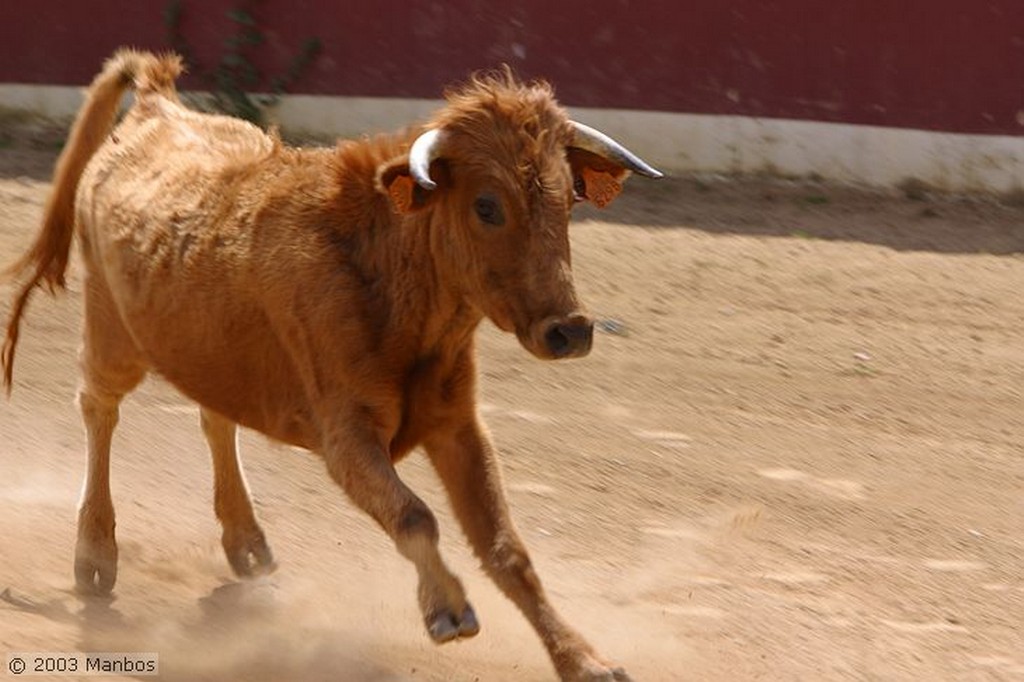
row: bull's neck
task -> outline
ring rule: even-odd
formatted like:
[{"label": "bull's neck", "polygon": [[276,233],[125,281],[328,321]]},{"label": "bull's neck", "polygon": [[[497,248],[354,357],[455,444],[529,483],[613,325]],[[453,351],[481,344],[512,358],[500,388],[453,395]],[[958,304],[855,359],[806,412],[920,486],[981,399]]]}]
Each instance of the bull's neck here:
[{"label": "bull's neck", "polygon": [[362,257],[374,262],[366,263],[372,271],[376,271],[377,285],[387,292],[385,325],[402,337],[401,346],[418,357],[434,355],[457,354],[469,345],[473,333],[482,319],[482,314],[472,306],[452,283],[437,247],[444,237],[439,231],[445,229],[434,218],[430,210],[404,215],[390,214],[388,220],[367,235],[367,249],[360,249]]}]

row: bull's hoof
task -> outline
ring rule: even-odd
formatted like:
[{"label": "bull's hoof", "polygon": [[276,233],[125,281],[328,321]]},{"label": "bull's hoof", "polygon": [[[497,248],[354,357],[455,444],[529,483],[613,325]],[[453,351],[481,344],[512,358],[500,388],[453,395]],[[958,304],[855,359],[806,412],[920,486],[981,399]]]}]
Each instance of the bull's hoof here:
[{"label": "bull's hoof", "polygon": [[80,545],[76,550],[74,569],[77,592],[84,595],[99,596],[109,595],[115,585],[117,574],[117,553],[116,546],[103,552],[99,552],[86,549]]},{"label": "bull's hoof", "polygon": [[271,573],[277,568],[270,548],[261,529],[257,526],[240,532],[231,532],[225,530],[222,537],[222,543],[225,553],[234,573],[241,578],[251,578]]},{"label": "bull's hoof", "polygon": [[433,641],[438,644],[448,642],[460,638],[469,638],[479,634],[480,626],[473,609],[468,603],[459,618],[450,609],[443,609],[434,613],[426,618],[426,626],[429,634]]},{"label": "bull's hoof", "polygon": [[633,678],[629,676],[623,668],[619,667],[612,668],[591,655],[585,655],[582,660],[578,661],[572,670],[561,673],[561,677],[564,682],[633,682]]},{"label": "bull's hoof", "polygon": [[574,682],[633,682],[633,678],[628,675],[622,667],[611,669],[606,669],[599,671],[589,671],[580,676],[569,678]]}]

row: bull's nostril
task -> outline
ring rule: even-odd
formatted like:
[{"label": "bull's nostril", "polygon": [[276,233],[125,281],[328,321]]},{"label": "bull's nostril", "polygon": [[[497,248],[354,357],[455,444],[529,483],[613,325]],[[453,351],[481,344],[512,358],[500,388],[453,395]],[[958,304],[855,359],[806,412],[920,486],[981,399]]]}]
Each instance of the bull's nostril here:
[{"label": "bull's nostril", "polygon": [[544,339],[548,349],[554,357],[561,357],[568,353],[571,349],[570,339],[564,332],[562,326],[557,324],[551,326],[544,335]]},{"label": "bull's nostril", "polygon": [[592,325],[585,319],[578,320],[572,319],[568,322],[557,322],[550,325],[544,333],[544,342],[550,357],[557,358],[575,357],[586,355],[590,348],[592,337]]}]

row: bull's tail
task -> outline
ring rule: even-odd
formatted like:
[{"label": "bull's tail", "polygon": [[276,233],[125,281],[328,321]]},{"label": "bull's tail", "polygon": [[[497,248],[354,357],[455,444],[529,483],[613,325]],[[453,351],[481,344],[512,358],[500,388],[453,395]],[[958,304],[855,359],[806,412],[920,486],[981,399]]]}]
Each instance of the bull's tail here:
[{"label": "bull's tail", "polygon": [[12,386],[13,364],[21,319],[34,287],[45,285],[51,293],[65,287],[65,279],[74,227],[74,204],[78,184],[86,165],[101,146],[112,127],[124,92],[131,87],[175,96],[173,81],[181,72],[180,58],[174,55],[160,56],[128,49],[120,49],[107,61],[88,89],[84,103],[73,124],[66,144],[56,164],[52,189],[44,210],[42,227],[28,251],[18,260],[0,274],[0,279],[20,279],[29,273],[14,298],[0,357],[4,385],[9,395]]}]

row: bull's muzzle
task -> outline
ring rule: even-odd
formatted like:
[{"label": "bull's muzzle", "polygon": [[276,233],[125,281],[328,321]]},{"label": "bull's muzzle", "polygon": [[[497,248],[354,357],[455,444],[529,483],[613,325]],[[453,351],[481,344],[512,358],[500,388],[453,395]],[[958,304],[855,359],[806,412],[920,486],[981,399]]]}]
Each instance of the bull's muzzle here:
[{"label": "bull's muzzle", "polygon": [[542,327],[542,346],[550,358],[557,359],[580,357],[587,355],[591,349],[593,336],[593,320],[581,314],[573,314],[564,318],[552,318],[546,321]]}]

